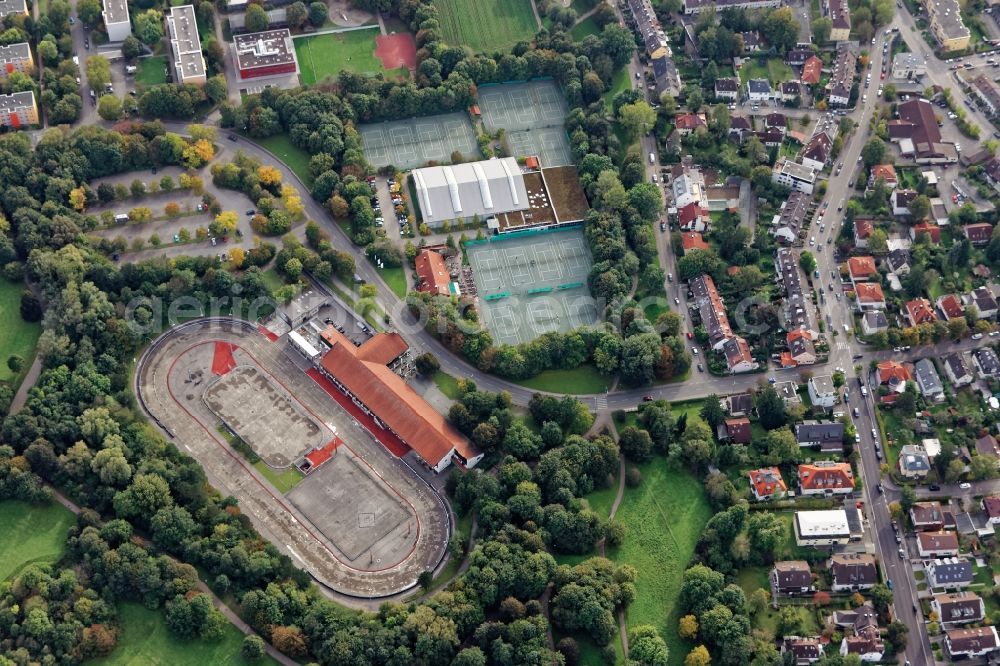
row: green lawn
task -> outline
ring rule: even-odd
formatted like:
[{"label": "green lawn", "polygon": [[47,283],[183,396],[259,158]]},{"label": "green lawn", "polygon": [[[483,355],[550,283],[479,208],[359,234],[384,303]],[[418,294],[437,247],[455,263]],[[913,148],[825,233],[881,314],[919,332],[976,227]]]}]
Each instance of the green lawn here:
[{"label": "green lawn", "polygon": [[584,497],[592,509],[603,519],[607,519],[610,514],[611,507],[617,494],[618,486],[618,476],[616,474],[611,485],[606,488],[600,488],[593,491]]},{"label": "green lawn", "polygon": [[396,295],[399,299],[405,299],[407,292],[407,280],[404,268],[400,266],[401,267],[376,269],[380,275]]},{"label": "green lawn", "polygon": [[748,79],[766,79],[770,81],[773,86],[782,82],[795,78],[791,69],[781,58],[770,58],[763,64],[760,63],[758,58],[752,58],[744,63],[740,70],[740,75],[741,83],[745,86]]},{"label": "green lawn", "polygon": [[287,493],[305,477],[302,474],[296,467],[292,466],[284,470],[277,470],[270,467],[263,461],[259,460],[253,464],[254,469],[270,482],[281,494]]},{"label": "green lawn", "polygon": [[458,381],[450,375],[442,371],[438,370],[434,375],[433,380],[441,392],[447,397],[452,400],[457,400],[460,394],[459,391]]},{"label": "green lawn", "polygon": [[330,33],[294,39],[294,44],[301,71],[300,77],[303,85],[312,85],[328,76],[336,78],[342,70],[366,76],[374,76],[385,71],[381,62],[373,53],[376,47],[375,38],[379,33],[378,28],[367,30],[359,30],[340,33]]},{"label": "green lawn", "polygon": [[750,567],[739,571],[736,577],[736,582],[744,592],[748,599],[756,589],[768,589],[769,585],[769,569],[766,567]]},{"label": "green lawn", "polygon": [[569,370],[546,370],[532,378],[515,381],[520,385],[536,390],[564,394],[588,394],[604,392],[610,387],[612,379],[601,373],[592,365],[586,364],[575,369]]},{"label": "green lawn", "polygon": [[[777,636],[781,635],[777,628],[779,611],[768,606],[753,618],[753,625],[755,629],[762,629],[768,631]],[[795,610],[799,618],[802,630],[801,635],[810,636],[819,633],[819,628],[817,623],[815,614],[810,606],[788,606]]]},{"label": "green lawn", "polygon": [[151,86],[166,83],[167,56],[151,56],[144,58],[140,58],[135,78],[138,83],[147,86]]},{"label": "green lawn", "polygon": [[506,50],[520,40],[530,40],[538,29],[531,6],[531,0],[436,0],[443,41],[451,45],[470,48],[478,52],[485,51]]},{"label": "green lawn", "polygon": [[88,663],[106,666],[203,666],[207,664],[214,666],[240,666],[252,664],[276,665],[276,661],[266,656],[261,661],[251,662],[243,659],[239,653],[244,634],[231,625],[227,625],[222,638],[213,642],[206,642],[198,639],[190,640],[179,639],[168,632],[161,610],[150,610],[137,603],[122,603],[118,609],[122,627],[118,641],[118,646],[110,656],[93,660]]},{"label": "green lawn", "polygon": [[618,94],[629,88],[629,74],[627,68],[623,67],[614,74],[612,80],[611,87],[608,91],[604,93],[603,97],[606,107],[610,110],[614,97]]},{"label": "green lawn", "polygon": [[640,487],[627,489],[616,516],[626,527],[625,543],[615,551],[609,551],[609,556],[620,564],[629,564],[637,569],[636,598],[627,611],[627,627],[649,624],[657,628],[668,644],[671,664],[681,664],[690,647],[676,633],[678,616],[677,598],[683,574],[692,557],[697,540],[712,513],[698,480],[687,472],[670,468],[661,457],[638,467],[643,475]]},{"label": "green lawn", "polygon": [[307,185],[312,184],[312,177],[309,171],[309,165],[310,155],[305,151],[293,145],[286,134],[280,134],[262,139],[251,139],[275,155],[286,165]]},{"label": "green lawn", "polygon": [[24,360],[24,373],[34,360],[36,343],[41,332],[40,324],[24,322],[19,314],[21,292],[26,288],[24,284],[11,282],[0,278],[0,311],[7,314],[5,326],[0,327],[0,381],[9,381],[19,379],[8,367],[7,361],[11,355],[18,355]]},{"label": "green lawn", "polygon": [[277,269],[272,266],[272,267],[266,270],[262,274],[262,279],[269,292],[272,293],[286,284],[284,277],[278,273]]},{"label": "green lawn", "polygon": [[55,502],[45,505],[34,505],[19,501],[5,501],[0,504],[0,535],[4,535],[0,542],[0,582],[7,579],[18,572],[25,565],[31,562],[54,562],[61,557],[67,536],[67,531],[74,521],[74,516],[68,509]]},{"label": "green lawn", "polygon": [[575,41],[581,41],[589,35],[597,35],[602,31],[598,25],[593,19],[593,17],[589,17],[582,21],[571,29],[570,33]]},{"label": "green lawn", "polygon": [[768,60],[767,66],[770,82],[777,84],[794,79],[795,77],[794,73],[789,65],[779,58],[772,58]]}]

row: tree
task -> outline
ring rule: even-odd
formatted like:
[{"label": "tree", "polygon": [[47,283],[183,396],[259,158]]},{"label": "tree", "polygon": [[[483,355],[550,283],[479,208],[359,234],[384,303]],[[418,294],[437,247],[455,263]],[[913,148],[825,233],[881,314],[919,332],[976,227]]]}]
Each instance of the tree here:
[{"label": "tree", "polygon": [[651,459],[653,447],[652,440],[649,433],[645,430],[638,429],[634,426],[627,426],[620,432],[619,439],[619,445],[622,455],[631,460],[638,463],[646,462]]},{"label": "tree", "polygon": [[210,232],[216,236],[225,236],[234,233],[237,227],[238,221],[238,217],[236,213],[232,211],[223,211],[217,215],[209,227]]},{"label": "tree", "polygon": [[870,169],[872,166],[883,163],[885,159],[886,149],[884,142],[879,137],[872,137],[864,146],[861,153],[866,169]]},{"label": "tree", "polygon": [[286,20],[291,28],[297,30],[301,29],[304,25],[308,17],[308,10],[304,2],[296,1],[287,7],[286,14]]},{"label": "tree", "polygon": [[[134,16],[135,35],[146,45],[153,46],[160,42],[164,36],[164,18],[162,13],[155,9],[149,9]],[[88,76],[89,74],[89,63],[88,65]]]},{"label": "tree", "polygon": [[970,462],[969,467],[970,467],[969,474],[971,479],[976,481],[996,478],[998,475],[998,469],[996,460],[988,456],[974,456]]},{"label": "tree", "polygon": [[817,265],[817,261],[810,251],[802,251],[799,262],[801,267],[806,273],[808,275],[812,275],[816,269]]},{"label": "tree", "polygon": [[829,41],[830,35],[832,31],[832,20],[828,17],[820,17],[812,22],[811,26],[813,35],[817,44],[822,44]]},{"label": "tree", "polygon": [[257,635],[248,635],[244,637],[241,646],[241,654],[243,658],[252,661],[259,661],[266,655],[265,643],[261,637]]},{"label": "tree", "polygon": [[7,361],[7,365],[10,371],[16,374],[22,370],[24,366],[24,359],[20,356],[15,354],[10,356]]},{"label": "tree", "polygon": [[692,614],[689,614],[681,617],[678,623],[678,634],[682,639],[691,641],[697,638],[699,626],[696,616]]},{"label": "tree", "polygon": [[84,25],[92,27],[97,25],[101,19],[103,7],[100,0],[79,0],[76,5],[77,15]]},{"label": "tree", "polygon": [[125,58],[129,60],[133,60],[143,53],[143,43],[133,35],[130,34],[122,43],[122,53]]},{"label": "tree", "polygon": [[619,121],[625,129],[628,136],[632,141],[649,132],[656,121],[656,113],[645,100],[638,100],[634,103],[622,105],[617,112]]},{"label": "tree", "polygon": [[711,426],[713,430],[717,429],[726,419],[726,414],[717,395],[711,393],[703,402],[702,407],[699,413],[702,419]]},{"label": "tree", "polygon": [[118,120],[122,117],[122,104],[120,99],[115,95],[102,95],[99,100],[97,107],[98,113],[102,119],[111,121]]},{"label": "tree", "polygon": [[99,92],[104,90],[107,84],[111,82],[110,65],[109,61],[102,56],[98,55],[88,56],[86,62],[87,80],[91,88]]},{"label": "tree", "polygon": [[269,26],[269,21],[267,13],[261,5],[253,3],[249,3],[245,13],[245,21],[246,29],[250,32],[259,32],[266,31]]},{"label": "tree", "polygon": [[962,477],[965,472],[965,466],[962,460],[955,458],[948,463],[944,474],[945,482],[950,484],[957,483]]},{"label": "tree", "polygon": [[769,386],[757,394],[756,406],[761,425],[767,430],[771,430],[785,426],[787,419],[787,415],[783,399],[777,393],[773,387]]},{"label": "tree", "polygon": [[308,10],[308,19],[310,24],[317,28],[321,27],[328,18],[328,6],[323,2],[316,1],[311,3]]},{"label": "tree", "polygon": [[902,654],[905,650],[908,638],[908,633],[909,629],[907,625],[899,620],[895,620],[889,626],[887,632],[887,638],[889,643],[897,654]]},{"label": "tree", "polygon": [[427,377],[434,375],[440,368],[440,363],[436,357],[430,352],[425,352],[416,357],[415,362],[415,368],[420,375]]},{"label": "tree", "polygon": [[665,642],[654,627],[649,625],[639,625],[632,629],[629,636],[629,660],[641,666],[666,666],[668,662],[668,649]]}]

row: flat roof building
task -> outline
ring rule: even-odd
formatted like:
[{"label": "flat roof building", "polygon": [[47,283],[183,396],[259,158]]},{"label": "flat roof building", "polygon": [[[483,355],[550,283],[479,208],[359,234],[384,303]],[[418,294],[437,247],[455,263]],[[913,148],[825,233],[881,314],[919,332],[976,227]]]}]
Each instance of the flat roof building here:
[{"label": "flat roof building", "polygon": [[959,1],[955,0],[925,0],[925,4],[930,20],[930,25],[934,35],[944,51],[965,49],[969,46],[971,33],[961,18]]},{"label": "flat roof building", "polygon": [[24,73],[28,73],[33,67],[34,63],[30,45],[26,42],[13,44],[6,46],[0,46],[0,76],[4,77],[16,71]]},{"label": "flat roof building", "polygon": [[274,76],[281,76],[298,73],[298,65],[290,32],[287,28],[234,36],[233,59],[240,79],[264,78]]},{"label": "flat roof building", "polygon": [[812,193],[816,178],[816,173],[812,168],[785,158],[780,158],[773,167],[772,176],[773,182],[788,187],[793,190],[808,194]]},{"label": "flat roof building", "polygon": [[37,105],[33,91],[26,91],[0,96],[0,124],[16,129],[30,125],[38,124],[39,120]]},{"label": "flat roof building", "polygon": [[24,15],[28,14],[26,0],[0,0],[0,19],[4,18],[9,15],[21,14]]},{"label": "flat roof building", "polygon": [[829,510],[799,511],[795,513],[794,524],[796,543],[800,546],[808,546],[846,544],[850,541],[852,534],[846,513],[843,509]]},{"label": "flat roof building", "polygon": [[132,34],[128,8],[126,0],[103,0],[103,6],[102,15],[110,42],[118,42],[123,41]]},{"label": "flat roof building", "polygon": [[175,73],[175,83],[204,83],[206,79],[206,66],[202,53],[195,12],[193,5],[173,6],[166,19],[168,33],[170,40],[171,51]]}]

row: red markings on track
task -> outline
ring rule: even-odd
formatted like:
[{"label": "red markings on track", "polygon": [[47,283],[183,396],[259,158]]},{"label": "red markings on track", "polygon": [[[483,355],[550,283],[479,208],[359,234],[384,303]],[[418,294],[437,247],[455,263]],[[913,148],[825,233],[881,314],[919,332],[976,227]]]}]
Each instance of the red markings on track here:
[{"label": "red markings on track", "polygon": [[212,363],[212,372],[216,375],[224,375],[237,366],[233,355],[235,347],[232,343],[221,341],[216,341]]},{"label": "red markings on track", "polygon": [[305,372],[311,378],[322,388],[361,425],[371,434],[388,450],[397,457],[402,457],[411,449],[394,434],[378,425],[373,418],[360,409],[350,398],[343,393],[317,369],[313,368]]},{"label": "red markings on track", "polygon": [[272,342],[275,342],[280,337],[262,325],[258,325],[257,328],[260,333],[265,337]]},{"label": "red markings on track", "polygon": [[310,462],[310,470],[313,471],[329,460],[333,455],[336,448],[343,443],[338,437],[336,437],[324,446],[313,450],[304,456]]}]

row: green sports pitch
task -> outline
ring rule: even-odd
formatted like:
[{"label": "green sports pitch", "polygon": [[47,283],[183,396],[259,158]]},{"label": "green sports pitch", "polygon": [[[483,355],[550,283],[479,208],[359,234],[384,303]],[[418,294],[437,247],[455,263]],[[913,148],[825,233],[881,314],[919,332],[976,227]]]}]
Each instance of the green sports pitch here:
[{"label": "green sports pitch", "polygon": [[476,51],[506,50],[521,40],[530,40],[539,29],[534,17],[530,0],[436,0],[443,37],[448,44],[469,47]]},{"label": "green sports pitch", "polygon": [[375,39],[379,33],[377,25],[371,28],[303,37],[294,39],[295,52],[300,66],[300,77],[303,85],[312,85],[328,76],[336,78],[342,70],[366,76],[374,76],[385,71],[381,62],[374,54],[376,43]]}]

